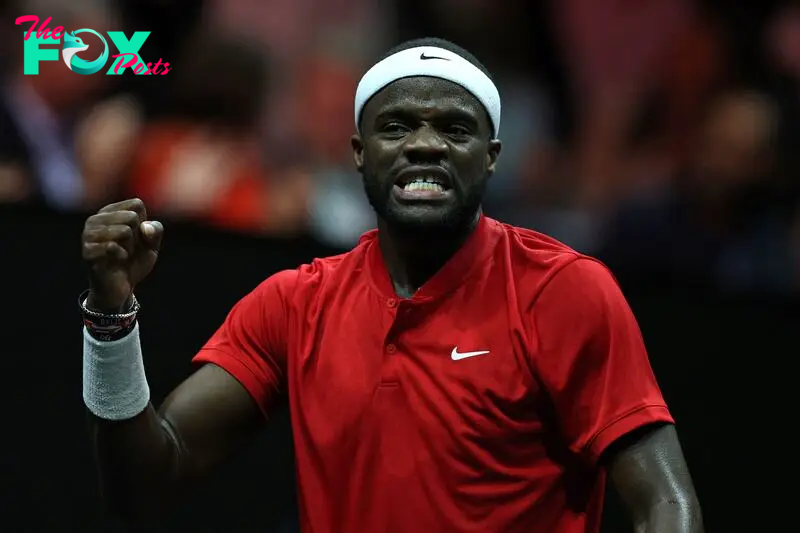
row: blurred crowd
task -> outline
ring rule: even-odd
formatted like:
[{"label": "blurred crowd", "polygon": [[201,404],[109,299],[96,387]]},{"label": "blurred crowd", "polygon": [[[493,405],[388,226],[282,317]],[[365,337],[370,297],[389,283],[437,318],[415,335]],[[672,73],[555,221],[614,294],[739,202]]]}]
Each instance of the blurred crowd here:
[{"label": "blurred crowd", "polygon": [[[547,233],[584,252],[600,256],[617,271],[643,272],[666,280],[695,280],[735,291],[788,292],[800,289],[800,188],[797,181],[800,102],[800,4],[786,1],[608,0],[97,0],[18,0],[3,8],[0,54],[0,203],[44,203],[56,210],[86,212],[121,198],[137,195],[161,218],[194,220],[229,230],[268,235],[311,235],[333,247],[348,248],[375,223],[349,152],[354,90],[360,76],[383,51],[405,39],[430,35],[447,38],[472,51],[492,72],[503,100],[501,164],[489,187],[485,211],[500,220]],[[41,61],[39,75],[22,74],[22,36],[29,26],[14,26],[15,17],[31,14],[53,19],[50,27],[152,32],[140,52],[145,62],[168,61],[173,70],[163,76],[76,75],[58,61]]]}]

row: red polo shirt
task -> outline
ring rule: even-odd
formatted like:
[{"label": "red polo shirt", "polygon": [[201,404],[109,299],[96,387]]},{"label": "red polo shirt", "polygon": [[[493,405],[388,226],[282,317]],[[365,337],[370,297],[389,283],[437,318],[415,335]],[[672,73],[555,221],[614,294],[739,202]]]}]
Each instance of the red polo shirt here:
[{"label": "red polo shirt", "polygon": [[536,232],[515,228],[483,216],[474,234],[446,265],[410,299],[397,298],[379,250],[376,231],[366,234],[354,251],[272,276],[239,302],[194,361],[218,364],[243,384],[267,416],[275,403],[288,396],[293,424],[302,531],[317,533],[531,533],[579,533],[599,531],[604,481],[597,458],[616,438],[646,423],[673,422],[652,373],[638,326],[613,277],[602,264]]}]

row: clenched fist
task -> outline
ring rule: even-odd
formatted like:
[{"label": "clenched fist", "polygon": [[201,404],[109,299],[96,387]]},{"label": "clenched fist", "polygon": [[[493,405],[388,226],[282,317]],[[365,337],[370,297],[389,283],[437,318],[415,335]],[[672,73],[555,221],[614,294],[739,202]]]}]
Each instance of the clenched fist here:
[{"label": "clenched fist", "polygon": [[111,313],[122,312],[132,293],[135,286],[151,272],[157,260],[163,234],[163,227],[160,222],[147,220],[147,212],[144,203],[138,199],[131,199],[103,207],[98,213],[89,217],[86,221],[82,235],[82,256],[89,266],[90,290],[87,305],[95,310]]}]

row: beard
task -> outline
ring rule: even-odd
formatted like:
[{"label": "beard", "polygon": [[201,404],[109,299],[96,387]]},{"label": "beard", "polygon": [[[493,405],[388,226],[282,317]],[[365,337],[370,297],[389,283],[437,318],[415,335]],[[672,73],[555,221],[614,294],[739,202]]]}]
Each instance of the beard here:
[{"label": "beard", "polygon": [[460,234],[472,227],[480,210],[488,182],[486,177],[475,181],[469,186],[464,188],[454,187],[454,202],[447,205],[403,205],[394,200],[392,196],[393,181],[389,180],[383,181],[364,172],[362,176],[363,185],[368,200],[378,217],[386,223],[392,232],[412,238],[449,238]]}]

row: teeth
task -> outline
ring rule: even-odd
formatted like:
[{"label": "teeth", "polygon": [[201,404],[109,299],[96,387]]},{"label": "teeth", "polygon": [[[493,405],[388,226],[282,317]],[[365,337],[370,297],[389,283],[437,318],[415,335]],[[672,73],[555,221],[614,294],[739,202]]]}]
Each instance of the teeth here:
[{"label": "teeth", "polygon": [[404,191],[428,191],[443,192],[444,188],[440,185],[436,183],[419,180],[416,180],[409,183],[404,186]]},{"label": "teeth", "polygon": [[436,179],[428,177],[429,178],[416,178],[405,185],[403,189],[406,191],[433,191],[442,192],[444,191],[444,187],[438,183]]}]

